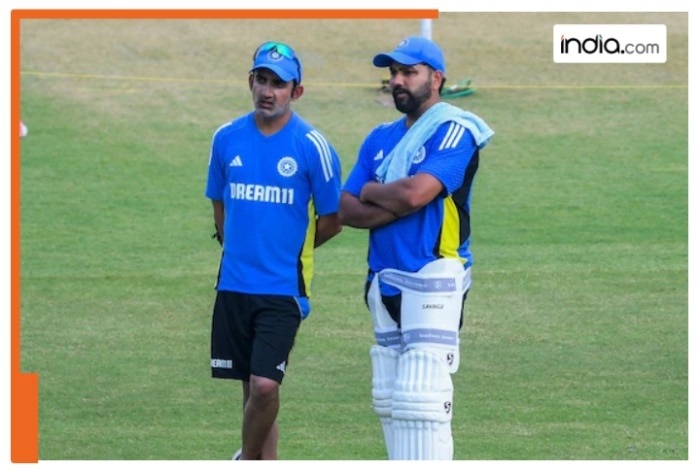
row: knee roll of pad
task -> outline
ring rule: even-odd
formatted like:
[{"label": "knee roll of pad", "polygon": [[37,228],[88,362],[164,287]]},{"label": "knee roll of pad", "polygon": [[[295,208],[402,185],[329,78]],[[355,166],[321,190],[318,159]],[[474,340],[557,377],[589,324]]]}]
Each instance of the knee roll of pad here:
[{"label": "knee roll of pad", "polygon": [[393,437],[393,458],[399,460],[451,460],[453,456],[453,441],[451,429],[453,390],[451,376],[444,361],[433,352],[411,349],[400,355],[392,403]]}]

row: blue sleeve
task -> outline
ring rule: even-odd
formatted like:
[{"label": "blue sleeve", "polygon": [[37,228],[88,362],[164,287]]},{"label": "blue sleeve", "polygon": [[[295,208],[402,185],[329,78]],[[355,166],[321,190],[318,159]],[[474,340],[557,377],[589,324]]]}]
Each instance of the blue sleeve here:
[{"label": "blue sleeve", "polygon": [[449,122],[442,125],[426,144],[427,157],[416,171],[427,173],[432,175],[442,182],[447,194],[451,194],[462,185],[466,170],[476,150],[476,145],[471,132],[464,127],[454,122]]},{"label": "blue sleeve", "polygon": [[313,130],[307,134],[310,143],[306,149],[309,157],[307,161],[310,171],[313,200],[317,215],[322,216],[338,212],[341,183],[341,170],[339,158],[335,150],[321,133],[316,130]]},{"label": "blue sleeve", "polygon": [[208,177],[205,192],[205,196],[213,200],[223,201],[226,181],[225,170],[221,164],[222,161],[219,156],[217,142],[217,138],[218,134],[215,134],[212,140],[209,159],[208,170]]}]

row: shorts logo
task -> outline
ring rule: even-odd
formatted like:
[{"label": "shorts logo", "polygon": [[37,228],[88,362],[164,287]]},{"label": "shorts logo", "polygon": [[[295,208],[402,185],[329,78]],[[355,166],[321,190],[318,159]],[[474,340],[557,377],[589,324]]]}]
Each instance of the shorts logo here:
[{"label": "shorts logo", "polygon": [[210,364],[212,368],[228,369],[232,369],[232,360],[218,359],[211,359]]},{"label": "shorts logo", "polygon": [[282,363],[277,366],[276,365],[277,370],[282,371],[280,372],[285,373],[286,367],[286,361],[283,361]]},{"label": "shorts logo", "polygon": [[284,157],[277,163],[277,169],[280,174],[285,177],[291,177],[297,172],[298,166],[295,160],[291,157]]}]

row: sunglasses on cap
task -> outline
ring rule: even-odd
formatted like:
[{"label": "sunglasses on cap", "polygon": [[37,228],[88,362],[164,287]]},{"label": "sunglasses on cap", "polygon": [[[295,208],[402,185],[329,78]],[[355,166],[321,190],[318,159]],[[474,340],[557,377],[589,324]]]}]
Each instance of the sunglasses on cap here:
[{"label": "sunglasses on cap", "polygon": [[254,54],[253,59],[262,53],[268,52],[274,50],[284,57],[291,60],[296,60],[296,55],[290,46],[283,43],[275,42],[266,42],[259,46],[256,50]]},{"label": "sunglasses on cap", "polygon": [[253,62],[261,54],[267,53],[271,51],[274,51],[285,58],[295,62],[297,67],[297,75],[301,81],[301,67],[300,62],[292,48],[286,44],[278,42],[271,42],[273,41],[264,43],[257,48],[253,56]]}]

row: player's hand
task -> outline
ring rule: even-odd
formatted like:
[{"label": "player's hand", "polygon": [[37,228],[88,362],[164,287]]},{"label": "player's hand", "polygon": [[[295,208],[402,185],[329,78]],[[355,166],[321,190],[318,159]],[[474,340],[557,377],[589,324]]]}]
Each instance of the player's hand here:
[{"label": "player's hand", "polygon": [[223,244],[223,237],[216,226],[215,224],[215,226],[216,232],[211,236],[212,238],[217,240],[222,247]]}]

